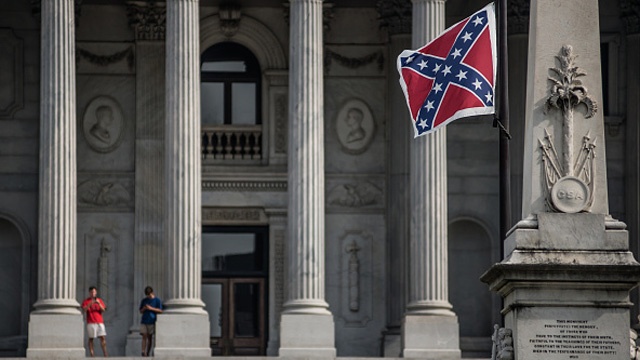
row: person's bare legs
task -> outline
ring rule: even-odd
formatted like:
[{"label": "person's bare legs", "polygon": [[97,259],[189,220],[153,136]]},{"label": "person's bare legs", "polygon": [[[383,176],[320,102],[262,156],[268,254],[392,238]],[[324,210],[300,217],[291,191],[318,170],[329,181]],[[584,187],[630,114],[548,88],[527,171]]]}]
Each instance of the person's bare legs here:
[{"label": "person's bare legs", "polygon": [[142,336],[142,356],[144,357],[148,355],[148,353],[146,351],[146,344],[147,338],[146,334],[141,334]]},{"label": "person's bare legs", "polygon": [[152,334],[149,334],[145,335],[147,345],[146,348],[146,355],[150,357],[152,344],[153,339],[153,335]]},{"label": "person's bare legs", "polygon": [[106,346],[106,338],[105,336],[101,336],[99,337],[103,353],[104,357],[108,357]]},{"label": "person's bare legs", "polygon": [[91,358],[92,357],[94,357],[94,349],[93,338],[89,338],[88,341],[88,345]]}]

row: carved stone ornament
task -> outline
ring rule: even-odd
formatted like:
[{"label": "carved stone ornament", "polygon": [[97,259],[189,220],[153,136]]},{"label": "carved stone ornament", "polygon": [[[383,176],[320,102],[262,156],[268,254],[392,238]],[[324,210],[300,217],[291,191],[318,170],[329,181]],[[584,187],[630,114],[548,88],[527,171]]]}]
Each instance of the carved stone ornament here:
[{"label": "carved stone ornament", "polygon": [[497,325],[494,325],[494,331],[492,337],[493,346],[492,347],[492,355],[491,360],[514,360],[514,356],[513,339],[512,330],[508,328],[501,328]]},{"label": "carved stone ornament", "polygon": [[86,50],[76,46],[76,62],[79,63],[82,58],[93,64],[100,66],[105,67],[118,62],[124,59],[126,59],[129,69],[133,70],[135,63],[135,59],[133,47],[129,45],[129,47],[123,50],[110,55],[98,55]]},{"label": "carved stone ornament", "polygon": [[128,208],[133,206],[132,196],[129,190],[121,183],[115,179],[92,179],[80,183],[78,187],[78,202],[80,207],[93,208],[104,208],[108,207],[115,208]]},{"label": "carved stone ornament", "polygon": [[378,205],[382,204],[382,190],[373,184],[365,181],[366,182],[349,183],[341,184],[334,187],[330,192],[328,198],[329,204],[336,206],[354,208],[360,208]]},{"label": "carved stone ornament", "polygon": [[359,311],[360,305],[360,292],[359,279],[360,277],[358,253],[361,249],[355,240],[352,241],[345,250],[349,254],[348,277],[349,310],[353,312]]},{"label": "carved stone ornament", "polygon": [[129,25],[134,29],[136,40],[165,40],[166,24],[166,8],[164,3],[158,3],[154,1],[145,2],[137,1],[127,2],[127,10],[129,21]]},{"label": "carved stone ornament", "polygon": [[585,134],[578,156],[574,156],[573,140],[574,130],[574,109],[581,104],[586,106],[586,118],[592,117],[597,111],[596,102],[590,98],[586,89],[579,78],[587,75],[573,63],[576,57],[573,53],[571,45],[564,45],[561,51],[561,55],[556,57],[560,64],[560,68],[549,68],[558,78],[548,77],[552,84],[550,94],[546,100],[545,114],[552,109],[557,109],[561,111],[563,116],[562,136],[563,143],[561,156],[559,156],[554,144],[553,138],[549,131],[545,128],[545,138],[539,140],[545,177],[545,189],[547,193],[547,203],[553,210],[566,213],[575,213],[583,211],[588,211],[593,201],[595,183],[594,178],[595,164],[594,160],[596,139],[591,139],[590,133]]},{"label": "carved stone ornament", "polygon": [[219,14],[220,22],[220,27],[222,32],[227,38],[231,38],[236,34],[238,30],[241,17],[241,10],[239,6],[234,4],[224,4],[220,6]]},{"label": "carved stone ornament", "polygon": [[326,48],[324,52],[324,65],[325,71],[329,71],[333,60],[345,67],[351,69],[356,69],[367,65],[375,62],[379,71],[382,71],[384,68],[384,55],[381,51],[377,51],[361,57],[356,58],[352,58],[345,56]]},{"label": "carved stone ornament", "polygon": [[377,10],[379,15],[380,23],[380,27],[386,27],[390,35],[401,34],[411,34],[412,28],[412,4],[410,0],[378,0],[376,3]]},{"label": "carved stone ornament", "polygon": [[374,119],[371,111],[368,106],[363,100],[357,99],[350,99],[344,103],[337,114],[335,121],[336,134],[344,152],[355,155],[360,154],[365,152],[371,143],[374,137],[376,128]]},{"label": "carved stone ornament", "polygon": [[89,102],[85,110],[82,120],[82,130],[86,141],[91,148],[97,152],[102,153],[107,153],[116,149],[120,144],[123,139],[125,124],[124,117],[120,106],[117,101],[110,97],[106,96],[98,96]]},{"label": "carved stone ornament", "polygon": [[210,225],[250,225],[267,224],[268,220],[267,216],[263,209],[259,208],[219,208],[203,207],[201,216],[203,224]]}]

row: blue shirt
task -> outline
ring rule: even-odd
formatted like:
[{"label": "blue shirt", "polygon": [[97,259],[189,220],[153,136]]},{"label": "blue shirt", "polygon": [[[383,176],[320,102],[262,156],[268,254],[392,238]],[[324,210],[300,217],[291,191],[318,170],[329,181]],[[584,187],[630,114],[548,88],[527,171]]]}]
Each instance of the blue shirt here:
[{"label": "blue shirt", "polygon": [[[147,304],[155,308],[162,309],[162,303],[160,299],[156,297],[152,299],[146,297],[141,301],[139,309],[143,309]],[[149,310],[145,310],[142,315],[141,324],[155,324],[157,317],[157,313]]]}]

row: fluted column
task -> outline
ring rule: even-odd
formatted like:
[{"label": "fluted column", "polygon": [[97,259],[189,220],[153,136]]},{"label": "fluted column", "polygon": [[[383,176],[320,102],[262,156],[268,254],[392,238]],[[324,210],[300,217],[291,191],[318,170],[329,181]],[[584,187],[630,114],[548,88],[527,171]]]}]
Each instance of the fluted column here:
[{"label": "fluted column", "polygon": [[84,357],[82,318],[76,298],[76,124],[74,0],[50,0],[42,2],[41,21],[40,165],[39,188],[40,193],[38,247],[38,299],[30,317],[27,357]]},{"label": "fluted column", "polygon": [[165,232],[167,247],[167,260],[166,308],[165,315],[159,317],[156,356],[210,356],[208,315],[201,299],[201,185],[200,142],[199,15],[197,0],[171,0],[166,3],[167,18],[166,25],[166,54],[165,155],[166,209]]},{"label": "fluted column", "polygon": [[[324,149],[323,46],[322,0],[290,0],[290,63],[289,86],[289,172],[288,187],[289,191],[288,216],[288,297],[284,307],[281,325],[281,339],[280,356],[306,355],[311,352],[331,356],[335,355],[333,319],[325,299],[325,247]],[[312,339],[305,334],[307,326],[314,326],[314,333],[319,332],[317,338]]]},{"label": "fluted column", "polygon": [[[433,133],[412,140],[410,147],[410,188],[412,192],[410,199],[411,218],[410,227],[409,276],[409,301],[403,327],[403,357],[422,357],[428,354],[441,353],[442,358],[460,358],[458,326],[457,319],[448,300],[447,223],[447,164],[446,127]],[[412,39],[412,48],[419,48],[440,34],[445,28],[445,0],[413,0]]]}]

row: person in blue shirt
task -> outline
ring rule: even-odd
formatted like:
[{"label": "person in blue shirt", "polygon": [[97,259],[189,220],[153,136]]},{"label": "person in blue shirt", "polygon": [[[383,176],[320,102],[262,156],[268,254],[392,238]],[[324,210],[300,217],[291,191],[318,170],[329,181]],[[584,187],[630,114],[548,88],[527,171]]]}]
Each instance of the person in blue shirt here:
[{"label": "person in blue shirt", "polygon": [[148,285],[144,290],[146,297],[141,300],[139,310],[142,315],[140,331],[142,338],[142,356],[145,357],[150,355],[154,332],[155,334],[155,324],[157,319],[157,315],[163,312],[162,301],[154,295],[153,289]]}]

